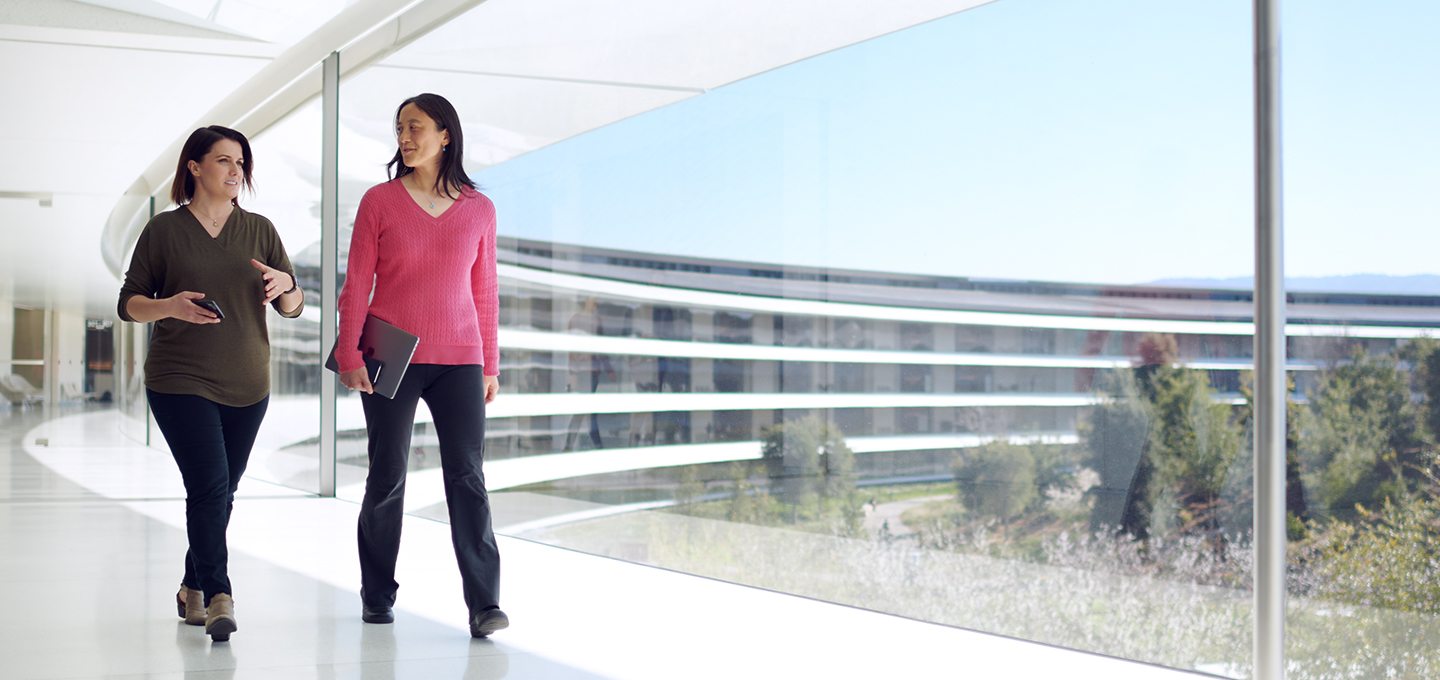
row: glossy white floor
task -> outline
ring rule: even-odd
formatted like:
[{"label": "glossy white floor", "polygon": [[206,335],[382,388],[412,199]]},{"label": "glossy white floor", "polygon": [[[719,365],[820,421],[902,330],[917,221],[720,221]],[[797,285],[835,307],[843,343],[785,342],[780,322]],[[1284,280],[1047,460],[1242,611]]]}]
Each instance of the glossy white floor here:
[{"label": "glossy white floor", "polygon": [[446,524],[407,516],[395,625],[361,623],[354,539],[355,503],[317,498],[262,482],[244,481],[230,530],[231,570],[240,628],[229,643],[211,643],[200,628],[183,625],[173,607],[186,541],[178,475],[167,456],[122,438],[113,413],[68,411],[0,412],[0,678],[307,678],[542,678],[567,679],[983,677],[1145,679],[1196,677],[1185,673],[888,616],[549,547],[502,536],[504,605],[513,625],[487,641],[470,639]]}]

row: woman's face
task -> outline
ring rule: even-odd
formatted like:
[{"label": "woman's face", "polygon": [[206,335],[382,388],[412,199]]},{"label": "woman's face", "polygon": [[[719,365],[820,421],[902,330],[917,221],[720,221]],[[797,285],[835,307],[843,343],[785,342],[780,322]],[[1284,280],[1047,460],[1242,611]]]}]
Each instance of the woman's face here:
[{"label": "woman's face", "polygon": [[221,139],[214,144],[201,161],[189,161],[188,166],[195,179],[197,187],[197,195],[203,191],[209,195],[234,199],[238,196],[243,175],[244,160],[240,143],[230,139]]},{"label": "woman's face", "polygon": [[403,162],[407,167],[414,168],[436,163],[437,165],[443,149],[449,142],[449,131],[439,130],[434,120],[413,103],[406,105],[401,109],[396,129],[397,141]]}]

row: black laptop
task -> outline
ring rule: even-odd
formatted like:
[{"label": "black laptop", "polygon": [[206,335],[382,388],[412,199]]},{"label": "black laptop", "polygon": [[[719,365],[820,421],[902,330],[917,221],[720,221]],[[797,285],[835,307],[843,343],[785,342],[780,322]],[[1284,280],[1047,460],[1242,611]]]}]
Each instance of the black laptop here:
[{"label": "black laptop", "polygon": [[[410,363],[419,341],[418,337],[396,327],[372,315],[367,315],[358,347],[364,358],[374,392],[388,398],[393,398]],[[338,372],[338,364],[335,358],[335,349],[333,346],[325,365],[328,370]]]}]

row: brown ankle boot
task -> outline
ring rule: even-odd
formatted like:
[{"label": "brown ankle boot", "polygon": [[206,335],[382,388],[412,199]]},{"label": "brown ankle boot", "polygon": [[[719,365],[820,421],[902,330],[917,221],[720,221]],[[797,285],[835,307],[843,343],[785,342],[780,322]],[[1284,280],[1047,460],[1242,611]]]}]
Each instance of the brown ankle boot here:
[{"label": "brown ankle boot", "polygon": [[198,626],[206,623],[207,614],[203,605],[203,593],[198,590],[190,590],[183,583],[177,596],[177,605],[178,615],[183,618],[186,624]]},{"label": "brown ankle boot", "polygon": [[213,596],[206,612],[205,629],[207,634],[211,636],[213,641],[228,641],[232,633],[237,630],[234,614],[234,603],[230,595],[222,593]]}]

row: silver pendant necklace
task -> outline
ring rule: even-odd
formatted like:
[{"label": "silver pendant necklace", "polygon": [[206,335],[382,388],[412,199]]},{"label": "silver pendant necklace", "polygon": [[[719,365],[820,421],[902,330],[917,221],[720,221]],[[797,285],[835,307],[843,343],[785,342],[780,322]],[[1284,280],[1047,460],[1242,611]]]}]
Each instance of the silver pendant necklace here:
[{"label": "silver pendant necklace", "polygon": [[428,202],[429,209],[433,210],[435,207],[435,198],[427,191],[421,190],[418,181],[415,182],[416,190],[422,191],[422,196],[426,198]]}]

